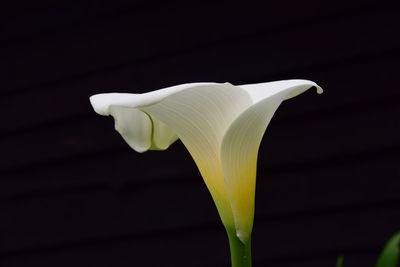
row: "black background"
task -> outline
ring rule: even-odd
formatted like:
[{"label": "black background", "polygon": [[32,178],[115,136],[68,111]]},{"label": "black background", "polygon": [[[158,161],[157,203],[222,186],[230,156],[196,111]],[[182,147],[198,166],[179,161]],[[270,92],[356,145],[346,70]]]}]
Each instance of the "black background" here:
[{"label": "black background", "polygon": [[262,4],[212,1],[137,1],[85,2],[75,4],[65,1],[2,2],[0,9],[0,103],[2,113],[0,133],[0,266],[229,266],[228,242],[211,198],[191,158],[180,141],[164,152],[135,153],[113,129],[113,120],[96,115],[87,100],[90,95],[103,92],[145,92],[185,82],[210,81],[238,84],[297,78],[314,80],[326,90],[319,96],[313,90],[282,104],[268,129],[260,147],[253,242],[254,266],[334,267],[337,256],[344,254],[345,266],[373,266],[380,249],[390,236],[400,229],[400,169],[399,86],[400,48],[398,9],[384,1],[365,0],[361,1],[266,1]]}]

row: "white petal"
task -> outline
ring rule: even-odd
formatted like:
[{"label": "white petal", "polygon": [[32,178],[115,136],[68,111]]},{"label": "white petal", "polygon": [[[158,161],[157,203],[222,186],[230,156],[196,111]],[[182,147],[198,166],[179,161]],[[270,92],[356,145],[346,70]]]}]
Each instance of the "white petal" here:
[{"label": "white petal", "polygon": [[250,98],[246,91],[227,83],[223,84],[217,84],[199,85],[169,96],[156,104],[141,108],[147,113],[163,122],[175,132],[184,144],[194,159],[204,179],[207,186],[211,193],[225,225],[234,226],[230,205],[226,195],[224,179],[220,162],[220,145],[223,137],[228,127],[237,116],[252,103]]},{"label": "white petal", "polygon": [[156,118],[149,115],[152,121],[153,125],[152,147],[150,148],[153,150],[164,150],[168,148],[171,144],[178,140],[178,137],[172,129],[171,129],[165,124]]},{"label": "white petal", "polygon": [[[286,82],[286,81],[245,87],[252,97],[255,104],[252,105],[236,118],[230,126],[223,139],[221,147],[221,159],[223,170],[225,177],[225,185],[230,202],[234,218],[237,235],[242,242],[246,243],[251,234],[254,214],[254,203],[256,178],[257,156],[260,143],[263,135],[273,115],[283,100],[305,91],[316,84],[312,83],[300,82]],[[274,83],[278,89],[271,87]],[[268,92],[261,92],[265,89]]]},{"label": "white petal", "polygon": [[131,148],[140,153],[149,150],[165,150],[178,139],[175,133],[167,126],[162,122],[157,119],[152,117],[139,109],[133,108],[129,108],[118,106],[110,106],[109,109],[110,115],[114,116],[115,124],[115,128],[121,135]]},{"label": "white petal", "polygon": [[176,134],[167,126],[156,118],[152,118],[138,108],[157,103],[169,96],[186,89],[196,86],[210,84],[208,83],[189,83],[180,85],[174,86],[143,94],[114,93],[98,94],[90,97],[90,101],[95,111],[99,114],[105,116],[112,115],[115,120],[115,128],[122,136],[129,146],[138,152],[143,152],[149,150],[160,150],[168,148],[168,146],[177,140]]},{"label": "white petal", "polygon": [[254,103],[255,103],[269,96],[273,95],[289,88],[294,88],[286,95],[285,100],[296,96],[307,90],[312,86],[316,87],[319,94],[323,92],[322,88],[314,82],[308,80],[294,79],[291,80],[285,80],[270,82],[254,84],[240,85],[239,86],[247,91],[250,95]]},{"label": "white petal", "polygon": [[109,109],[109,113],[114,117],[115,123],[115,128],[121,135],[131,148],[138,152],[143,152],[148,150],[151,146],[151,139],[153,126],[150,117],[146,114],[138,109],[115,106],[111,106]]}]

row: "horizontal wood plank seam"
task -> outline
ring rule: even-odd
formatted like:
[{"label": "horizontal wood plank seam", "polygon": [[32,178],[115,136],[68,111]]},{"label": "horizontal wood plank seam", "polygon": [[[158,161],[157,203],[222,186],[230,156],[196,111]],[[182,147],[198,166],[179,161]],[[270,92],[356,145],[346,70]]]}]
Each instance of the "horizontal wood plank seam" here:
[{"label": "horizontal wood plank seam", "polygon": [[[0,44],[0,48],[7,48],[15,45],[21,43],[27,43],[27,42],[48,37],[57,34],[61,34],[72,30],[77,28],[81,28],[93,24],[97,23],[100,21],[111,21],[116,18],[122,15],[133,15],[137,13],[141,12],[146,9],[154,8],[154,4],[161,6],[167,3],[164,1],[155,0],[151,1],[143,1],[133,6],[126,7],[126,6],[110,10],[102,14],[94,15],[95,16],[84,17],[80,20],[75,21],[69,24],[48,29],[24,36],[19,37],[6,40],[3,40]],[[168,0],[168,5],[177,1],[171,0],[173,1],[169,1]]]},{"label": "horizontal wood plank seam", "polygon": [[[75,22],[58,28],[41,32],[28,36],[5,40],[0,43],[0,48],[6,48],[20,43],[24,43],[48,37],[57,34],[62,34],[77,28],[81,28],[86,26],[89,28],[100,21],[111,21],[124,15],[132,15],[149,8],[149,9],[154,8],[154,4],[161,6],[166,5],[167,3],[163,1],[157,1],[150,4],[144,1],[136,6],[118,8],[108,13],[87,18],[86,17],[81,20]],[[327,22],[356,14],[360,14],[379,11],[391,8],[394,4],[382,5],[377,3],[373,3],[362,7],[363,8],[354,8],[346,11],[346,12],[327,15],[322,14],[318,17],[314,18],[311,20],[304,20],[301,22],[294,22],[290,24],[285,24],[279,25],[273,30],[280,30],[299,26],[299,24],[306,23],[316,23]],[[171,3],[177,6],[180,4],[179,1],[168,1],[168,8],[172,8]]]},{"label": "horizontal wood plank seam", "polygon": [[[260,77],[254,77],[250,79],[245,79],[230,81],[234,84],[239,84],[252,83],[271,80],[275,80],[280,78],[289,76],[293,73],[303,73],[322,72],[331,69],[337,69],[350,64],[359,63],[378,60],[376,58],[388,58],[400,56],[400,49],[391,49],[393,50],[383,51],[373,54],[357,55],[351,58],[347,58],[323,64],[317,64],[310,67],[294,69],[288,72],[278,73]],[[86,120],[93,117],[95,113],[80,113],[80,114],[72,116],[58,118],[54,120],[51,120],[24,127],[20,127],[10,130],[0,130],[0,138],[6,138],[9,136],[15,136],[20,134],[24,134],[29,131],[33,131],[47,127],[52,127],[67,123]],[[371,101],[374,106],[384,105],[382,102],[389,100],[390,103],[399,96],[395,95],[390,97],[381,98]],[[372,104],[369,102],[357,104],[363,106]],[[40,91],[45,90],[46,86],[42,86]],[[50,86],[46,90],[53,89],[55,87]],[[354,112],[354,107],[349,106]],[[280,124],[285,122],[276,122]],[[346,108],[345,106],[340,108]]]},{"label": "horizontal wood plank seam", "polygon": [[[215,222],[216,223],[205,223],[184,227],[165,229],[155,231],[138,233],[128,233],[93,239],[71,241],[45,246],[7,250],[0,251],[0,258],[7,259],[36,254],[47,254],[62,251],[71,250],[88,247],[103,246],[112,243],[112,244],[130,242],[139,242],[141,240],[169,238],[179,236],[194,236],[193,233],[200,234],[206,232],[210,232],[223,231],[223,227],[219,223]],[[295,212],[294,214],[277,215],[272,217],[256,218],[258,227],[262,224],[265,225],[276,222],[285,221],[301,220],[305,218],[309,218],[310,214],[314,217],[322,217],[328,214],[337,213],[345,214],[359,212],[367,212],[371,210],[370,207],[371,203],[360,205],[355,205],[354,208],[348,206],[322,209],[299,212]],[[384,209],[397,210],[400,203],[400,198],[372,203],[375,209]]]},{"label": "horizontal wood plank seam", "polygon": [[[4,97],[14,95],[33,90],[46,90],[50,89],[54,90],[54,87],[58,85],[81,80],[90,77],[103,74],[109,72],[117,71],[130,68],[141,64],[163,60],[165,60],[184,54],[190,53],[199,50],[207,49],[213,47],[217,47],[232,42],[237,42],[250,39],[254,39],[255,41],[260,38],[263,38],[263,34],[267,33],[271,33],[271,30],[248,34],[245,34],[239,37],[233,37],[205,44],[195,46],[179,50],[166,52],[158,55],[149,56],[149,57],[130,60],[117,64],[87,71],[88,72],[79,73],[65,76],[61,78],[51,81],[38,82],[27,86],[19,86],[0,92],[0,96]],[[315,24],[315,21],[310,21],[304,24],[300,23],[294,24],[296,28],[306,27]],[[284,29],[274,30],[275,33],[281,33],[285,31],[289,31],[295,29],[292,27],[287,27]],[[397,52],[399,48],[395,48],[390,51]],[[378,54],[376,53],[370,53],[366,56]],[[373,9],[369,12],[376,12]],[[383,10],[389,9],[387,6]],[[379,55],[383,51],[378,51]],[[384,51],[386,54],[388,51]],[[292,73],[292,70],[288,71]]]},{"label": "horizontal wood plank seam", "polygon": [[[44,190],[33,192],[16,194],[4,196],[0,196],[0,202],[7,203],[17,201],[23,201],[36,198],[45,198],[55,196],[65,195],[77,193],[102,192],[111,192],[128,194],[140,190],[157,186],[158,187],[165,185],[178,184],[202,184],[202,179],[187,179],[187,175],[175,175],[164,179],[156,179],[139,181],[123,182],[116,185],[112,185],[104,182],[76,186],[70,186],[61,188],[57,188],[53,190]],[[357,163],[373,161],[377,160],[382,161],[400,157],[400,147],[392,146],[386,148],[361,151],[357,153],[343,154],[335,157],[331,157],[303,162],[296,162],[281,164],[274,166],[259,166],[259,170],[270,175],[279,174],[297,174],[306,173],[312,171],[318,171],[326,169],[343,167]],[[7,180],[7,176],[3,176],[0,181]],[[10,178],[14,180],[15,178]]]}]

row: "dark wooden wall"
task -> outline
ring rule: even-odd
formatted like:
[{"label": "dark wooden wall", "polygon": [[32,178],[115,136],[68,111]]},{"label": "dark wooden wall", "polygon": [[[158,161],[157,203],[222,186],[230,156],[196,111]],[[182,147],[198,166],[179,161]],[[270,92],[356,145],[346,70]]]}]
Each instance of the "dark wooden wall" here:
[{"label": "dark wooden wall", "polygon": [[400,63],[399,10],[382,0],[344,1],[266,1],[262,4],[208,1],[135,1],[96,2],[74,4],[64,1],[1,2],[0,11],[0,104],[2,112],[0,128],[0,266],[58,266],[229,266],[228,243],[214,205],[190,156],[179,142],[164,152],[134,153],[113,129],[113,119],[98,116],[92,110],[87,97],[100,92],[145,92],[176,84],[197,81],[231,82],[237,84],[296,78],[311,79],[326,89],[322,96],[311,91],[282,105],[271,124],[260,148],[253,247],[255,266],[334,267],[337,256],[345,254],[345,266],[372,266],[384,242],[396,231],[400,230],[400,134],[399,77]]}]

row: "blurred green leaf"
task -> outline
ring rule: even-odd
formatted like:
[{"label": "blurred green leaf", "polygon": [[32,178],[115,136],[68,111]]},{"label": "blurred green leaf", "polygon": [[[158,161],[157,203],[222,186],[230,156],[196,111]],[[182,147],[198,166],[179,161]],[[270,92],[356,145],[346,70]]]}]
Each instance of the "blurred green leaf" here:
[{"label": "blurred green leaf", "polygon": [[400,255],[400,231],[393,236],[392,237],[385,246],[380,255],[376,264],[376,267],[398,267]]},{"label": "blurred green leaf", "polygon": [[340,256],[337,258],[336,267],[343,267],[343,261],[344,257],[342,256]]}]

